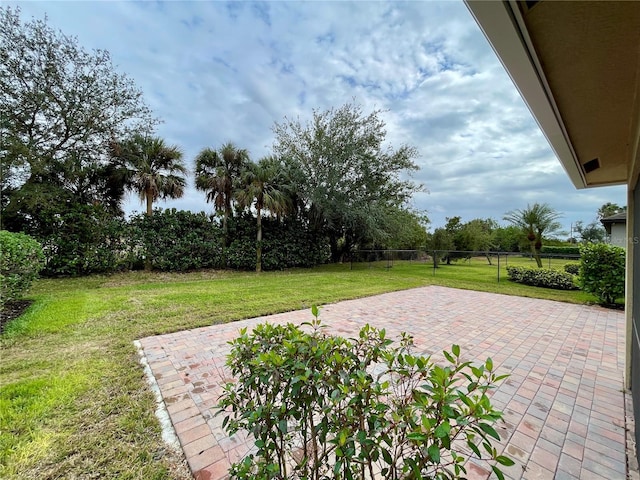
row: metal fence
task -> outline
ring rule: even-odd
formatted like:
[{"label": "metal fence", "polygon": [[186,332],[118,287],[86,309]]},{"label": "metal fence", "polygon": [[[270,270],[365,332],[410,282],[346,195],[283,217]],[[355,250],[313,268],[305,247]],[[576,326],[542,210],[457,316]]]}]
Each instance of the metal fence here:
[{"label": "metal fence", "polygon": [[[351,252],[348,259],[351,270],[366,268],[390,269],[400,262],[432,270],[432,274],[436,275],[439,266],[465,262],[469,264],[483,262],[496,267],[497,282],[500,282],[502,268],[509,265],[509,258],[526,258],[534,263],[534,258],[531,253],[523,252],[496,252],[474,251],[444,250],[401,250],[388,249],[384,250],[359,250]],[[540,254],[543,264],[547,263],[548,268],[552,268],[552,259],[561,259],[569,261],[576,261],[580,260],[580,255],[570,254]]]}]

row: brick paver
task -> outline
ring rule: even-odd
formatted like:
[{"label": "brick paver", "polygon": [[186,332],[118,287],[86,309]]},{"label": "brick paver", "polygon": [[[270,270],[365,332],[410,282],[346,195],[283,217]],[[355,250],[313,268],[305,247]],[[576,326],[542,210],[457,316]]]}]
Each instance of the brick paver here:
[{"label": "brick paver", "polygon": [[[389,338],[398,338],[401,331],[413,334],[417,353],[436,354],[456,343],[460,345],[465,359],[479,361],[492,357],[498,372],[511,374],[493,393],[492,401],[506,416],[499,429],[504,451],[516,461],[516,466],[503,469],[508,479],[560,478],[573,479],[601,478],[624,479],[626,470],[625,400],[623,379],[624,367],[624,313],[596,307],[431,286],[324,306],[319,317],[337,335],[352,336],[366,323],[386,329]],[[173,424],[195,478],[223,479],[230,465],[244,455],[252,444],[247,438],[229,438],[221,428],[222,418],[213,416],[214,408],[228,375],[224,365],[229,348],[227,342],[238,336],[239,329],[267,321],[274,323],[291,322],[297,324],[311,319],[310,310],[304,310],[140,339],[145,356],[158,384]],[[472,464],[470,478],[489,478],[487,467]]]}]

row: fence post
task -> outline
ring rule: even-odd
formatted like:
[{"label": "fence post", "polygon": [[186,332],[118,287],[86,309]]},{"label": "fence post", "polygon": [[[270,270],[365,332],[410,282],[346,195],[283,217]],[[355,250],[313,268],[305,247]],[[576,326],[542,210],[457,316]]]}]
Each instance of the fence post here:
[{"label": "fence post", "polygon": [[497,278],[498,284],[500,281],[500,252],[499,254],[498,252],[497,257],[498,273]]}]

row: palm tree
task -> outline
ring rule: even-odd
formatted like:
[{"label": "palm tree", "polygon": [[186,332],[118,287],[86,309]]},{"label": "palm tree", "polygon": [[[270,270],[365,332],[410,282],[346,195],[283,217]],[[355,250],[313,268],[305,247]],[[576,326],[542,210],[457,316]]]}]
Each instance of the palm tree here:
[{"label": "palm tree", "polygon": [[112,155],[119,160],[127,170],[129,188],[135,191],[139,196],[142,202],[146,202],[146,214],[151,216],[153,212],[153,202],[159,199],[179,198],[183,195],[186,182],[185,176],[188,172],[182,160],[182,153],[177,146],[169,146],[159,137],[144,136],[138,134],[120,144],[113,144],[112,149]]},{"label": "palm tree", "polygon": [[232,204],[234,192],[234,185],[239,179],[244,166],[250,161],[247,150],[238,148],[231,143],[227,143],[218,151],[208,148],[203,149],[196,157],[195,166],[195,183],[196,189],[206,192],[206,202],[213,202],[216,212],[223,214],[223,231],[226,245],[228,230],[228,220],[232,215]]},{"label": "palm tree", "polygon": [[542,268],[542,262],[540,256],[543,234],[548,234],[560,230],[561,224],[556,220],[561,216],[552,208],[546,204],[533,203],[533,206],[527,205],[526,209],[519,209],[507,212],[503,218],[512,224],[522,229],[531,245],[531,251],[539,268]]},{"label": "palm tree", "polygon": [[242,208],[254,206],[256,210],[257,220],[256,255],[256,272],[262,272],[262,210],[267,210],[278,217],[287,213],[291,207],[291,200],[287,193],[288,189],[284,180],[282,165],[280,161],[274,157],[264,157],[257,164],[249,163],[243,172],[241,186],[236,192],[236,198]]}]

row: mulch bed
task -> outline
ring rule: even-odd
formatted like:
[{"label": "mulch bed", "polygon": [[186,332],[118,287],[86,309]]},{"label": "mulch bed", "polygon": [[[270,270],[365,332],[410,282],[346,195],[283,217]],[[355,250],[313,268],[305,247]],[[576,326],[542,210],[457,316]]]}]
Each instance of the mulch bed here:
[{"label": "mulch bed", "polygon": [[4,332],[5,327],[7,323],[19,317],[33,302],[32,300],[16,300],[7,302],[2,310],[0,310],[0,333]]}]

